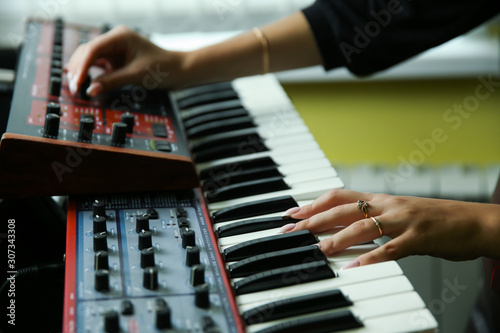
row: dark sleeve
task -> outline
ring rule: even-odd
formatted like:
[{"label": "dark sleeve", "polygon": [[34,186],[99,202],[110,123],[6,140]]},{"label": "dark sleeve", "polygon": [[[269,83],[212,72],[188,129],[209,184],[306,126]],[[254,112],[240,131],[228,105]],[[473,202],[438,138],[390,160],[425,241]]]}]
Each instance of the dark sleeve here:
[{"label": "dark sleeve", "polygon": [[367,75],[390,67],[432,47],[436,46],[464,33],[486,21],[500,11],[500,0],[319,0],[303,11],[311,27],[323,59],[325,70],[346,66],[355,75]]}]

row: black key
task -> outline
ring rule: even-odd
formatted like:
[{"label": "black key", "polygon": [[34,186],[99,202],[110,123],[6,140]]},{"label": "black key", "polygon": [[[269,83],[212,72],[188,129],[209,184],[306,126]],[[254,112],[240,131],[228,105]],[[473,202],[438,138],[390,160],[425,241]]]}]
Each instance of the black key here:
[{"label": "black key", "polygon": [[204,124],[210,122],[233,118],[243,116],[248,116],[248,111],[242,108],[236,108],[238,109],[225,110],[201,115],[197,117],[192,118],[188,120],[184,121],[184,127],[187,129]]},{"label": "black key", "polygon": [[181,111],[181,115],[184,122],[194,118],[205,114],[238,108],[244,108],[239,100],[230,100],[226,101],[202,105],[192,108],[188,111]]},{"label": "black key", "polygon": [[234,142],[221,145],[213,146],[212,147],[196,153],[193,153],[193,158],[196,163],[200,163],[210,161],[236,156],[238,156],[260,152],[269,151],[269,148],[265,144],[262,139],[258,138],[250,137],[242,141]]},{"label": "black key", "polygon": [[351,301],[346,298],[342,291],[336,289],[323,292],[280,300],[273,302],[267,303],[244,312],[242,315],[244,322],[248,325],[266,322],[295,316],[302,315],[349,306],[353,304]]},{"label": "black key", "polygon": [[253,195],[268,193],[291,189],[282,177],[273,177],[271,178],[249,181],[217,188],[214,190],[206,193],[206,198],[209,203],[218,202],[225,200],[240,198]]},{"label": "black key", "polygon": [[317,261],[323,261],[327,262],[327,258],[316,245],[308,245],[299,247],[267,253],[250,257],[236,262],[229,265],[228,270],[230,277],[233,278],[243,277],[278,268]]},{"label": "black key", "polygon": [[248,116],[242,116],[234,118],[219,121],[211,122],[202,124],[191,128],[186,131],[186,136],[191,139],[197,138],[208,135],[213,134],[232,131],[240,129],[255,127],[255,125],[252,118]]},{"label": "black key", "polygon": [[227,89],[229,90],[224,90],[216,92],[196,95],[194,96],[188,97],[178,102],[179,109],[186,109],[205,104],[213,103],[230,100],[234,100],[239,98],[237,93],[232,89]]},{"label": "black key", "polygon": [[217,229],[216,232],[217,237],[220,238],[237,235],[244,234],[257,231],[265,230],[282,227],[283,225],[300,221],[300,219],[285,218],[279,217],[268,217],[264,218],[259,218],[241,221],[222,226]]},{"label": "black key", "polygon": [[176,94],[178,100],[184,100],[200,94],[213,93],[218,91],[232,89],[232,81],[227,81],[225,82],[213,83],[200,85],[187,88],[181,91]]},{"label": "black key", "polygon": [[279,268],[266,271],[249,276],[235,282],[234,286],[235,294],[240,295],[262,291],[310,282],[337,277],[327,262],[323,261],[317,261],[308,263]]},{"label": "black key", "polygon": [[308,230],[302,230],[300,231],[270,236],[269,236],[247,241],[226,248],[223,252],[226,262],[241,260],[253,256],[270,252],[293,248],[302,246],[315,244],[318,243],[318,239]]},{"label": "black key", "polygon": [[208,149],[219,146],[234,143],[256,140],[263,140],[257,132],[255,128],[249,128],[244,130],[238,131],[238,135],[233,132],[220,133],[214,136],[209,139],[204,139],[197,143],[192,144],[191,151],[194,153],[202,152]]},{"label": "black key", "polygon": [[276,166],[276,164],[271,157],[261,157],[263,158],[252,159],[231,163],[215,166],[204,170],[200,172],[200,178],[203,179],[213,178],[214,177],[228,172],[232,172],[242,170],[250,169],[258,167]]},{"label": "black key", "polygon": [[222,173],[217,176],[210,179],[206,181],[203,185],[204,191],[209,191],[214,188],[240,183],[248,181],[274,177],[283,177],[279,170],[277,166],[268,166],[264,167],[259,167],[251,169],[245,170],[240,170],[232,172]]},{"label": "black key", "polygon": [[259,331],[257,333],[301,333],[305,332],[310,333],[323,333],[336,332],[356,328],[363,327],[363,324],[356,318],[352,312],[347,310],[337,312],[311,316],[304,318],[294,319],[281,323]]},{"label": "black key", "polygon": [[212,216],[214,223],[222,222],[246,218],[273,213],[282,212],[292,207],[297,207],[298,203],[294,200],[292,196],[286,195],[288,196],[281,196],[269,199],[264,199],[236,205],[218,210],[213,213]]}]

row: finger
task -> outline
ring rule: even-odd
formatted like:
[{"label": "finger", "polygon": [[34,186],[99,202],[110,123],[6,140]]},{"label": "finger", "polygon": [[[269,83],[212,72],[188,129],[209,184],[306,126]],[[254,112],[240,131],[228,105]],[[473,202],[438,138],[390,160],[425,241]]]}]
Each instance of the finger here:
[{"label": "finger", "polygon": [[396,260],[403,258],[412,254],[411,250],[412,244],[411,237],[406,233],[398,237],[391,240],[382,246],[375,249],[360,256],[343,267],[345,268],[349,268],[361,266],[383,262],[387,261]]},{"label": "finger", "polygon": [[87,92],[88,96],[95,96],[99,94],[122,86],[127,83],[131,83],[135,82],[138,74],[138,71],[131,66],[127,66],[104,74],[94,79],[92,83]]},{"label": "finger", "polygon": [[290,217],[300,219],[305,219],[336,206],[341,205],[348,203],[357,202],[357,200],[364,200],[366,201],[371,199],[372,195],[367,193],[363,193],[355,191],[345,190],[331,190],[326,193],[322,195],[310,204],[304,206],[299,209],[294,209],[292,208],[283,214],[286,217]]},{"label": "finger", "polygon": [[120,26],[103,35],[97,37],[86,44],[81,46],[70,60],[68,66],[68,70],[73,74],[71,85],[77,91],[88,75],[88,70],[93,63],[99,58],[102,58],[111,55],[122,53],[126,50],[127,43],[124,38],[124,34],[129,30],[126,27]]},{"label": "finger", "polygon": [[371,241],[380,237],[380,233],[378,228],[371,219],[363,219],[353,223],[329,237],[320,241],[319,245],[323,253],[328,256],[348,248],[349,247]]},{"label": "finger", "polygon": [[321,233],[337,231],[336,229],[340,226],[347,226],[364,217],[357,207],[357,203],[349,203],[340,205],[314,215],[307,219],[305,219],[296,223],[293,231],[308,230],[314,233]]}]

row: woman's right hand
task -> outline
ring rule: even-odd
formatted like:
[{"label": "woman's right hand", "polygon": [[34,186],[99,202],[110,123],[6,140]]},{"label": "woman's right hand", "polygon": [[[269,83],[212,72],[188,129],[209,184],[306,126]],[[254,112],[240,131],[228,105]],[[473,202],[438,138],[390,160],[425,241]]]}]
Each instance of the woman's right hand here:
[{"label": "woman's right hand", "polygon": [[184,85],[183,63],[187,53],[170,51],[165,50],[157,46],[144,37],[124,26],[119,26],[77,47],[65,68],[68,76],[70,91],[74,96],[88,75],[90,66],[97,66],[105,70],[103,74],[93,79],[87,91],[87,95],[94,96],[99,94],[127,84],[139,84],[149,89],[162,88],[176,88]]}]

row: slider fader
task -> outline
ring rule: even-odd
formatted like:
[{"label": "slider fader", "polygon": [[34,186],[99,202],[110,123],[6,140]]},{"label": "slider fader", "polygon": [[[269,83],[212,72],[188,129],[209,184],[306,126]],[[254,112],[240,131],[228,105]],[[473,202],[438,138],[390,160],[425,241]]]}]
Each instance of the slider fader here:
[{"label": "slider fader", "polygon": [[163,77],[151,69],[150,77],[145,78],[145,85],[125,87],[98,98],[90,98],[84,93],[90,82],[90,78],[75,96],[70,95],[67,78],[63,73],[63,65],[69,58],[78,45],[102,33],[103,29],[69,24],[59,19],[51,22],[31,20],[27,23],[25,39],[21,49],[17,67],[14,93],[6,132],[2,137],[0,145],[0,197],[11,197],[33,195],[56,195],[161,190],[197,187],[199,182],[177,113],[176,101],[168,91],[155,90]]}]

